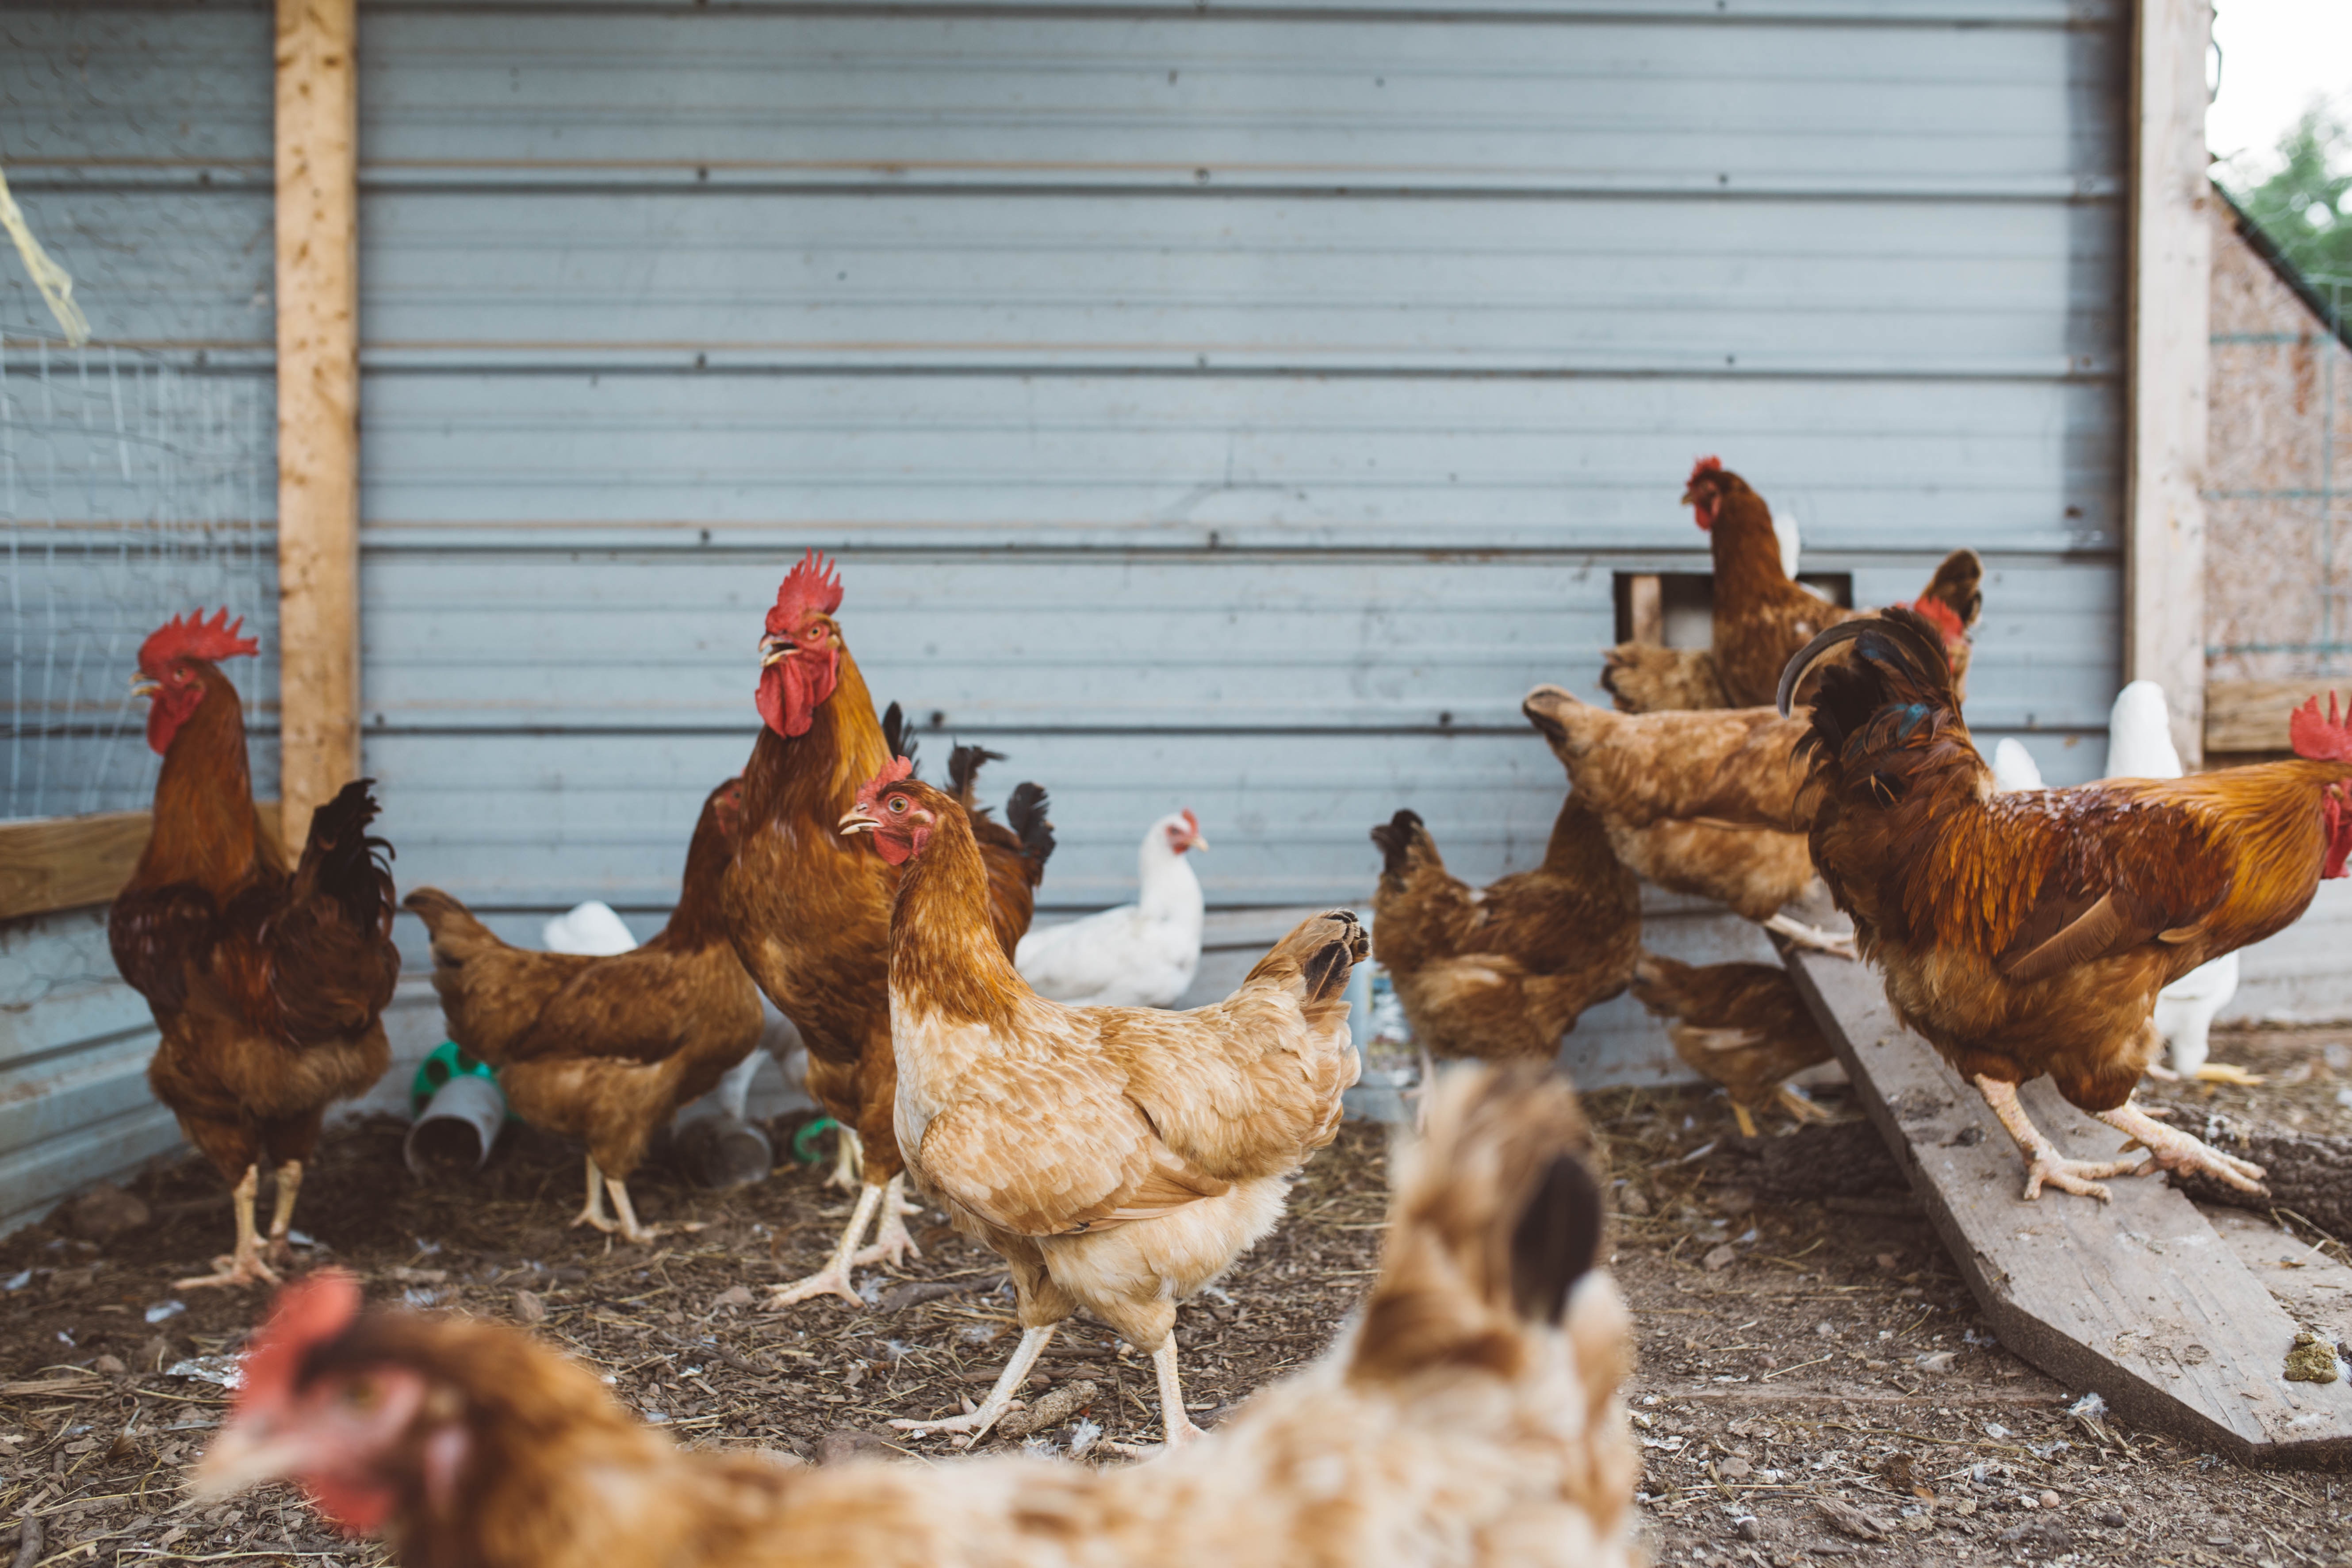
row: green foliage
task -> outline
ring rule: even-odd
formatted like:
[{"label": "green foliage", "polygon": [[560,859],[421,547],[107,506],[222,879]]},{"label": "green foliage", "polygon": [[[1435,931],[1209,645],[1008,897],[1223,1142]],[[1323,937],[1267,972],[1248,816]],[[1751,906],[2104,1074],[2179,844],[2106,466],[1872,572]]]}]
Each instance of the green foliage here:
[{"label": "green foliage", "polygon": [[[2266,178],[2246,189],[2231,181],[2231,195],[2289,262],[2326,296],[2352,289],[2352,130],[2320,103],[2314,103],[2281,139],[2277,151],[2282,165]],[[2326,287],[2331,283],[2345,287],[2334,291]]]}]

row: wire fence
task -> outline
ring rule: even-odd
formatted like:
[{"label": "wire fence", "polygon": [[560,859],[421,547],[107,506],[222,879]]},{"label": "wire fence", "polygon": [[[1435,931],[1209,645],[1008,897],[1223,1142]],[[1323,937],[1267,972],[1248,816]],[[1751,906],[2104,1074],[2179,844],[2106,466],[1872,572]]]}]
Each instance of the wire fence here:
[{"label": "wire fence", "polygon": [[276,574],[273,409],[268,375],[247,369],[213,370],[118,347],[72,347],[33,330],[0,328],[0,548],[5,551],[6,586],[0,597],[0,701],[6,705],[6,756],[0,767],[0,816],[34,817],[142,807],[149,803],[160,761],[144,742],[145,703],[129,691],[137,652],[145,637],[173,615],[226,605],[261,643],[262,656],[227,671],[244,697],[257,795],[276,794]]}]

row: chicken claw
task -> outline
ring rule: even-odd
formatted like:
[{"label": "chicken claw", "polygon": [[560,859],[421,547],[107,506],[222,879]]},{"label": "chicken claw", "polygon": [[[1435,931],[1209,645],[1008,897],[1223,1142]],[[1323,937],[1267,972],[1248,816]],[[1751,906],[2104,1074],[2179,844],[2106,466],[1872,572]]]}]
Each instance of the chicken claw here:
[{"label": "chicken claw", "polygon": [[978,1442],[1011,1407],[1013,1401],[1058,1327],[1050,1323],[1040,1328],[1025,1328],[1022,1339],[993,1387],[980,1406],[957,1416],[925,1422],[898,1419],[888,1423],[893,1428],[911,1434],[944,1433],[961,1435],[960,1447]]},{"label": "chicken claw", "polygon": [[902,1266],[908,1257],[922,1257],[921,1250],[907,1227],[906,1217],[921,1213],[920,1205],[907,1203],[903,1197],[905,1180],[904,1173],[892,1177],[885,1189],[880,1207],[881,1218],[875,1243],[856,1253],[851,1260],[853,1266],[869,1266],[880,1262],[895,1268]]},{"label": "chicken claw", "polygon": [[265,1283],[275,1286],[282,1281],[265,1259],[262,1241],[254,1219],[254,1206],[258,1186],[258,1165],[253,1165],[232,1191],[236,1226],[236,1239],[234,1253],[217,1256],[213,1261],[215,1274],[173,1280],[173,1289],[180,1289]]},{"label": "chicken claw", "polygon": [[1855,937],[1851,934],[1840,935],[1796,920],[1785,914],[1775,914],[1763,922],[1764,929],[1782,936],[1798,948],[1815,951],[1859,962],[1859,955]]},{"label": "chicken claw", "polygon": [[2188,1076],[2199,1081],[2222,1083],[2241,1087],[2259,1087],[2267,1083],[2267,1079],[2237,1065],[2207,1061]]},{"label": "chicken claw", "polygon": [[773,1312],[819,1295],[833,1294],[861,1309],[868,1304],[856,1291],[850,1272],[857,1259],[857,1245],[885,1196],[887,1188],[869,1184],[863,1186],[852,1216],[826,1266],[814,1274],[785,1285],[772,1287],[763,1310]]},{"label": "chicken claw", "polygon": [[2126,1133],[2150,1153],[2149,1164],[2173,1172],[2200,1171],[2241,1190],[2258,1194],[2268,1192],[2262,1184],[2267,1171],[2252,1163],[2221,1152],[2190,1134],[2158,1122],[2128,1100],[2123,1106],[2098,1114],[2102,1121]]},{"label": "chicken claw", "polygon": [[2126,1159],[2099,1162],[2069,1159],[2030,1121],[2018,1099],[2016,1085],[1977,1075],[1975,1084],[2028,1161],[2028,1177],[2022,1200],[2037,1201],[2045,1182],[2065,1192],[2110,1203],[2113,1195],[2101,1178],[2145,1173],[2155,1163]]}]

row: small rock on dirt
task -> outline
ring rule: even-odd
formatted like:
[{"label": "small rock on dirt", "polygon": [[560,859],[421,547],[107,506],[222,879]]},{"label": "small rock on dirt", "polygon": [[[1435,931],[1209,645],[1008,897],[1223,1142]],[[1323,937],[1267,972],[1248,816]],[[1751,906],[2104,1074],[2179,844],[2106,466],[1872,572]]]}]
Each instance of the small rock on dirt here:
[{"label": "small rock on dirt", "polygon": [[1093,1404],[1099,1393],[1097,1385],[1088,1379],[1058,1385],[1033,1403],[1027,1409],[1013,1413],[999,1423],[998,1429],[1004,1436],[1018,1437],[1049,1430],[1063,1424],[1074,1415]]},{"label": "small rock on dirt", "polygon": [[730,1287],[712,1300],[709,1309],[711,1312],[740,1310],[751,1306],[754,1299],[750,1289],[743,1285],[738,1284]]},{"label": "small rock on dirt", "polygon": [[152,1215],[143,1200],[110,1184],[100,1183],[68,1204],[64,1216],[66,1228],[74,1236],[90,1241],[103,1241],[149,1224]]},{"label": "small rock on dirt", "polygon": [[513,1303],[516,1319],[521,1323],[533,1326],[542,1323],[548,1315],[543,1299],[535,1292],[525,1289],[518,1289],[513,1292]]},{"label": "small rock on dirt", "polygon": [[1718,1272],[1730,1267],[1738,1258],[1738,1252],[1729,1243],[1717,1245],[1706,1254],[1703,1259],[1704,1266],[1708,1271]]},{"label": "small rock on dirt", "polygon": [[819,1464],[828,1466],[836,1464],[861,1453],[893,1450],[897,1447],[894,1439],[878,1432],[845,1427],[829,1430],[821,1440]]}]

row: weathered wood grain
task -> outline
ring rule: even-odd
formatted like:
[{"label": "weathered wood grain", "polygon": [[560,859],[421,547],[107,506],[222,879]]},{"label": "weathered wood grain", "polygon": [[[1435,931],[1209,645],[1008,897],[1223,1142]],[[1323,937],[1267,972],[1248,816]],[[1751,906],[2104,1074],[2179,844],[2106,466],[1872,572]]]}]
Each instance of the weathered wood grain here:
[{"label": "weathered wood grain", "polygon": [[[152,832],[150,812],[137,811],[0,823],[0,921],[108,902],[130,878]],[[265,829],[276,833],[279,823],[278,802],[257,803]]]},{"label": "weathered wood grain", "polygon": [[[2158,1177],[2117,1177],[2111,1205],[2049,1191],[2035,1204],[2022,1202],[2023,1162],[1981,1098],[1923,1040],[1895,1022],[1874,970],[1839,959],[1791,952],[1786,959],[1880,1131],[2004,1344],[2077,1392],[2096,1391],[2122,1415],[2252,1464],[2335,1465],[2352,1460],[2352,1385],[2288,1383],[2282,1372],[2298,1324],[2250,1272],[2193,1204]],[[2065,1104],[2044,1079],[2024,1087],[2021,1099],[2038,1125],[2070,1156],[2113,1158],[2120,1135]]]},{"label": "weathered wood grain", "polygon": [[2204,731],[2208,752],[2283,752],[2289,750],[2289,714],[2308,699],[2328,692],[2332,688],[2352,698],[2352,682],[2312,679],[2288,682],[2252,681],[2213,683],[2208,688]]}]

